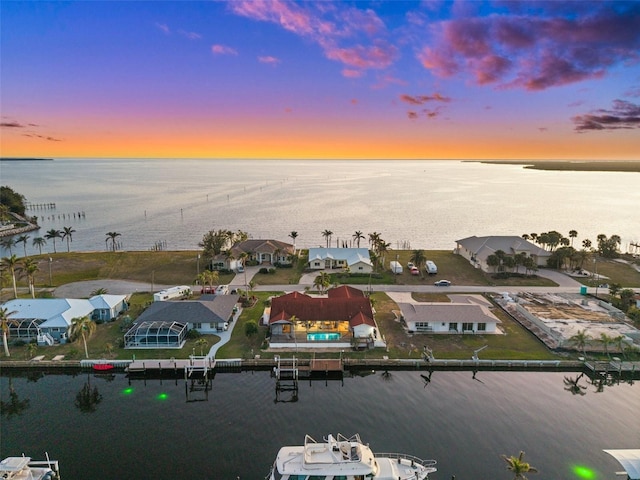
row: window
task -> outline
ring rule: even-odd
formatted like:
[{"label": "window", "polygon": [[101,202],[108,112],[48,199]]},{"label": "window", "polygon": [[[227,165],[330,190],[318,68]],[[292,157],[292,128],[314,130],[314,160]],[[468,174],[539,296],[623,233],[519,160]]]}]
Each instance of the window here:
[{"label": "window", "polygon": [[477,330],[480,331],[486,331],[486,323],[478,323]]},{"label": "window", "polygon": [[316,262],[318,261],[314,262],[314,266],[317,267],[321,266],[320,265],[320,262]]},{"label": "window", "polygon": [[429,322],[415,322],[415,330],[419,332],[429,332],[434,330]]},{"label": "window", "polygon": [[358,270],[363,270],[363,268],[361,265],[359,268],[358,266]]},{"label": "window", "polygon": [[194,329],[201,329],[202,327],[202,323],[194,323],[193,326]]},{"label": "window", "polygon": [[449,330],[458,331],[458,323],[456,322],[453,322],[449,323]]},{"label": "window", "polygon": [[462,324],[462,331],[465,332],[469,331],[473,331],[473,323],[466,322]]}]

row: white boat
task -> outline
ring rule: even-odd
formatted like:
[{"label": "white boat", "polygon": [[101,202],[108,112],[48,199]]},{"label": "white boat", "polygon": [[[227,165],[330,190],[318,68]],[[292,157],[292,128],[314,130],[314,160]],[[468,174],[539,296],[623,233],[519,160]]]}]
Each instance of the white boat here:
[{"label": "white boat", "polygon": [[411,455],[396,453],[373,453],[368,444],[363,444],[358,434],[347,438],[338,433],[337,437],[330,435],[322,442],[317,442],[307,434],[303,446],[284,446],[279,451],[268,478],[270,480],[318,479],[366,480],[425,480],[429,474],[437,471],[435,460],[423,460]]},{"label": "white boat", "polygon": [[19,457],[8,457],[0,462],[0,478],[9,480],[59,480],[60,478],[58,461],[54,460],[50,460],[46,454],[47,460],[35,461],[28,457],[23,456]]}]

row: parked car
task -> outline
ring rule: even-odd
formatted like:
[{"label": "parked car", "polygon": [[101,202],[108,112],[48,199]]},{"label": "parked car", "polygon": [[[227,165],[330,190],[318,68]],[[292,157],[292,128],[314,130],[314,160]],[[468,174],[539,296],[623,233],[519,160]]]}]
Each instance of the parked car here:
[{"label": "parked car", "polygon": [[408,262],[407,267],[407,268],[411,270],[411,269],[415,268],[415,267],[414,263],[410,262]]},{"label": "parked car", "polygon": [[434,283],[435,286],[450,286],[451,284],[451,282],[447,280],[439,280]]},{"label": "parked car", "polygon": [[237,267],[237,273],[243,273],[244,271],[244,266],[240,264]]},{"label": "parked car", "polygon": [[411,275],[415,275],[416,277],[420,273],[418,268],[414,266],[415,267],[411,267],[410,270]]},{"label": "parked car", "polygon": [[216,288],[215,293],[217,295],[224,295],[229,294],[229,286],[227,285],[220,285]]}]

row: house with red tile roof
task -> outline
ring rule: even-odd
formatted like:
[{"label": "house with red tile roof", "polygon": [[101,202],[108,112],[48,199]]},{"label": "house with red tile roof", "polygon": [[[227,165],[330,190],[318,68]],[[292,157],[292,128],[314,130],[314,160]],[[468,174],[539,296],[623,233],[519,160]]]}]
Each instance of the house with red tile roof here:
[{"label": "house with red tile roof", "polygon": [[299,292],[294,292],[273,298],[271,302],[268,324],[272,343],[283,344],[294,343],[298,346],[325,348],[330,345],[344,347],[344,344],[369,347],[382,346],[370,300],[362,291],[352,287],[342,286],[328,290],[327,296],[312,296]]}]

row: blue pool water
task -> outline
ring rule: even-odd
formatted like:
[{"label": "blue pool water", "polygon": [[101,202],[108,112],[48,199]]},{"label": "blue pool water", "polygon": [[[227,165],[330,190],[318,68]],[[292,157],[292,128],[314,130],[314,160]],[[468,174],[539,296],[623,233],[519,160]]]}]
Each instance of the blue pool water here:
[{"label": "blue pool water", "polygon": [[307,341],[329,341],[338,340],[342,337],[340,333],[307,333]]}]

